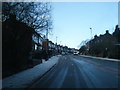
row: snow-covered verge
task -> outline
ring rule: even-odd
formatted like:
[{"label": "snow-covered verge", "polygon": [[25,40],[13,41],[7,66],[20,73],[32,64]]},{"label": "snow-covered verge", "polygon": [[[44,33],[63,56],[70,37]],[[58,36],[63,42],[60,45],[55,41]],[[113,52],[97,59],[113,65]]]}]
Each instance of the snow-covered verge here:
[{"label": "snow-covered verge", "polygon": [[54,56],[49,59],[49,60],[44,62],[44,63],[37,65],[30,69],[28,69],[19,73],[13,75],[9,77],[3,79],[2,82],[2,88],[26,88],[27,87],[33,82],[39,78],[44,74],[58,62],[60,55],[56,56]]},{"label": "snow-covered verge", "polygon": [[113,61],[120,62],[120,60],[118,59],[105,58],[99,57],[90,56],[84,55],[80,55],[80,56],[89,58],[96,59],[105,60],[109,61]]}]

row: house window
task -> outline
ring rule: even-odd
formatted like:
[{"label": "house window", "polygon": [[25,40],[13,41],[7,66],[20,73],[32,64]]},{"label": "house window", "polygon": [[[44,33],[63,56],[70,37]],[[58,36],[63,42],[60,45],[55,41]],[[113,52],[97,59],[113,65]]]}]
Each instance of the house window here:
[{"label": "house window", "polygon": [[35,50],[37,50],[37,45],[35,43]]}]

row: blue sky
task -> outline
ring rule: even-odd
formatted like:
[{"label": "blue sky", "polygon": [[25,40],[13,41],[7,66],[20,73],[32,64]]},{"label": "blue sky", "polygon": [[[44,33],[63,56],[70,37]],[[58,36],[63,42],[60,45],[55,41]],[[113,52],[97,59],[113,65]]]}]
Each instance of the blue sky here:
[{"label": "blue sky", "polygon": [[56,36],[58,37],[57,39],[57,43],[59,44],[66,45],[69,47],[74,48],[78,48],[77,46],[84,40],[89,39],[91,38],[90,27],[92,28],[92,35],[94,36],[95,34],[100,35],[100,34],[104,34],[106,30],[110,30],[109,31],[111,34],[114,30],[116,24],[118,24],[118,3],[116,2],[53,2],[52,5],[53,9],[52,12],[53,26],[54,26],[52,31],[52,35],[49,35],[49,39],[53,41],[55,44],[56,40]]}]

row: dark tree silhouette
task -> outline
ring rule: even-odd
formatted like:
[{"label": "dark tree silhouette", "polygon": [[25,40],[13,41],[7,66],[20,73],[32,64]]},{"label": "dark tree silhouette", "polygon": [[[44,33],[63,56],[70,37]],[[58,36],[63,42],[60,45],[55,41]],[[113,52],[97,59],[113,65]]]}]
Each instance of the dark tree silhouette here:
[{"label": "dark tree silhouette", "polygon": [[29,28],[26,24],[16,20],[14,15],[13,17],[12,14],[9,19],[8,19],[2,23],[2,31],[3,29],[2,34],[2,58],[3,62],[2,60],[3,72],[3,77],[12,74],[10,73],[15,73],[23,69],[27,68],[27,67],[29,60],[28,61],[29,54],[30,50],[31,52],[32,46],[32,35],[34,31],[34,29],[30,27]]},{"label": "dark tree silhouette", "polygon": [[12,13],[12,15],[16,15],[16,19],[20,21],[25,23],[32,28],[33,28],[37,31],[35,32],[41,33],[40,31],[50,30],[52,27],[51,12],[51,8],[52,10],[50,3],[46,2],[42,3],[44,2],[3,2],[2,5],[2,20],[5,21]]},{"label": "dark tree silhouette", "polygon": [[79,49],[79,54],[85,54],[86,50],[86,46],[85,45],[83,46]]},{"label": "dark tree silhouette", "polygon": [[48,3],[43,2],[45,3],[39,2],[41,3],[35,2],[3,2],[2,9],[3,13],[2,11],[2,48],[3,72],[3,77],[7,76],[22,70],[27,68],[29,67],[28,65],[30,61],[30,57],[29,57],[32,50],[32,46],[34,37],[32,37],[34,33],[35,34],[36,33],[40,35],[41,32],[46,30],[50,30],[51,26],[52,28],[51,15],[51,5]]}]

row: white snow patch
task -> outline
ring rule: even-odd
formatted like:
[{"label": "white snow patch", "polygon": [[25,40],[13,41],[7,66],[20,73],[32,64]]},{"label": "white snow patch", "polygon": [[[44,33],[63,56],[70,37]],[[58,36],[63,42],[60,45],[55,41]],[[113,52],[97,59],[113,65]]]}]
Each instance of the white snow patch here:
[{"label": "white snow patch", "polygon": [[49,59],[49,60],[44,62],[44,63],[37,65],[32,68],[21,72],[6,78],[2,80],[2,82],[3,86],[1,87],[6,88],[25,88],[29,86],[27,85],[29,85],[35,80],[40,77],[45,73],[54,65],[58,62],[58,60],[61,55],[57,55],[59,56],[54,56]]},{"label": "white snow patch", "polygon": [[45,61],[45,59],[42,59],[42,63],[46,62]]},{"label": "white snow patch", "polygon": [[120,60],[118,59],[105,58],[99,57],[89,56],[85,55],[81,55],[79,56],[86,57],[96,59],[105,60],[109,61],[113,61],[120,62]]}]

